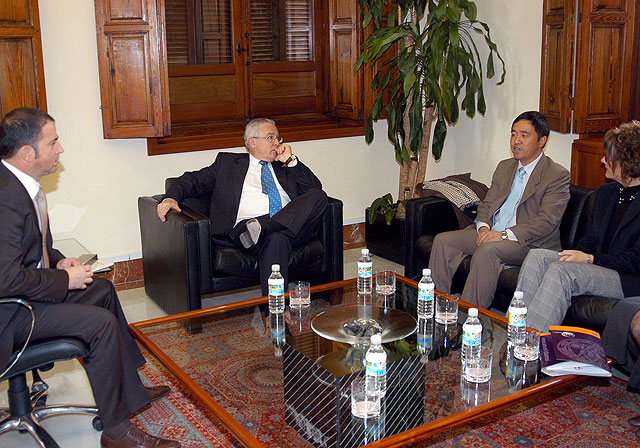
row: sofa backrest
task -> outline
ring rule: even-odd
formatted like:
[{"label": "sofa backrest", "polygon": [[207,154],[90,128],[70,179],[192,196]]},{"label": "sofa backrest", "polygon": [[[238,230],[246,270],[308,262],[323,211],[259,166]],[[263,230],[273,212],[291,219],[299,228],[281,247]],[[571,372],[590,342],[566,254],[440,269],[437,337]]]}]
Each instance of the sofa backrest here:
[{"label": "sofa backrest", "polygon": [[584,234],[586,227],[589,213],[592,208],[593,190],[571,184],[570,187],[570,198],[560,224],[561,243],[563,249],[568,248],[574,248],[580,237]]}]

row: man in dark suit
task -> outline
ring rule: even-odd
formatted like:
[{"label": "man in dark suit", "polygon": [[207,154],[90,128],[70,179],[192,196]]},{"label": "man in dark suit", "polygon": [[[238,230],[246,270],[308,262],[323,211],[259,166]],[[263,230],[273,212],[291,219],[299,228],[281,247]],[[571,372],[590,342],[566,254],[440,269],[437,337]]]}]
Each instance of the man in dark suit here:
[{"label": "man in dark suit", "polygon": [[159,218],[164,221],[169,210],[180,211],[179,203],[186,198],[211,193],[210,217],[212,237],[217,244],[228,244],[255,252],[259,258],[259,272],[263,295],[268,295],[268,280],[272,264],[279,264],[286,285],[288,278],[288,260],[291,250],[316,236],[321,218],[327,206],[327,197],[318,178],[292,152],[290,145],[283,144],[273,120],[259,118],[252,120],[246,125],[244,139],[248,154],[220,152],[213,164],[198,171],[184,173],[169,189],[157,209]]},{"label": "man in dark suit", "polygon": [[462,299],[487,309],[493,300],[499,274],[505,264],[520,265],[531,248],[538,247],[559,250],[561,246],[560,242],[559,225],[568,201],[570,176],[568,171],[543,154],[550,130],[546,118],[538,112],[530,111],[519,115],[512,124],[510,144],[513,158],[501,161],[494,172],[491,185],[485,198],[479,205],[475,224],[461,230],[441,233],[434,240],[429,263],[436,288],[446,293],[450,291],[452,279],[460,263],[467,255],[472,254],[471,267],[462,295]]},{"label": "man in dark suit", "polygon": [[[100,445],[105,448],[130,447],[180,447],[179,443],[151,436],[136,428],[129,420],[128,416],[170,392],[167,386],[148,388],[143,386],[136,370],[146,362],[127,328],[127,323],[111,281],[94,279],[89,266],[80,265],[76,258],[66,258],[58,251],[53,249],[46,208],[46,199],[39,183],[40,177],[56,172],[59,155],[63,152],[52,117],[38,109],[20,108],[9,112],[0,124],[0,297],[26,296],[32,303],[35,316],[32,340],[61,336],[79,337],[90,345],[90,353],[83,364],[90,382],[104,429]],[[13,347],[23,344],[28,336],[31,321],[29,313],[17,305],[3,305],[0,315],[0,370],[6,366]]]}]

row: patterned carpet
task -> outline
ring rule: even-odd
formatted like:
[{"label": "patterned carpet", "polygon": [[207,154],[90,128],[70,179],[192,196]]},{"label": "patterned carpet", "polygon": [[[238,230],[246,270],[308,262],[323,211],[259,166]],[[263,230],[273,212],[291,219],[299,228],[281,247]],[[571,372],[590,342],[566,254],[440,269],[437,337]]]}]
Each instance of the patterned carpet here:
[{"label": "patterned carpet", "polygon": [[[627,423],[627,419],[640,413],[640,401],[637,395],[626,391],[624,382],[615,378],[609,380],[584,377],[584,381],[516,405],[507,410],[411,445],[412,448],[433,447],[462,447],[466,448],[485,447],[508,448],[515,447],[586,447],[610,448],[619,447],[640,447],[640,440],[635,435],[634,429]],[[137,424],[151,433],[179,440],[184,448],[217,447],[242,447],[223,427],[217,418],[203,408],[195,398],[148,352],[144,352],[148,361],[140,374],[148,385],[169,384],[173,390],[172,394],[141,413],[135,419]],[[278,444],[263,440],[264,445],[278,448]],[[258,424],[273,424],[278,422],[259,422]]]}]

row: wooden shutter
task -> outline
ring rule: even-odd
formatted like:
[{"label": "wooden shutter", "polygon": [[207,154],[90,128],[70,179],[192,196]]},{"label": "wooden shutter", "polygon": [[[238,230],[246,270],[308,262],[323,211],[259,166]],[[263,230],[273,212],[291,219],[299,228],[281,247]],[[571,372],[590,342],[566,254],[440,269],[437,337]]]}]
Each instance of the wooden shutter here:
[{"label": "wooden shutter", "polygon": [[39,17],[37,0],[0,0],[0,118],[16,107],[32,107],[47,111],[46,101]]},{"label": "wooden shutter", "polygon": [[581,0],[579,10],[576,61],[576,87],[574,121],[574,132],[583,133],[603,132],[610,128],[630,119],[631,97],[636,76],[632,73],[634,52],[633,45],[635,22],[634,17],[637,6],[637,0]]},{"label": "wooden shutter", "polygon": [[104,138],[132,138],[165,136],[170,134],[170,129],[166,53],[166,46],[164,38],[164,0],[95,0],[98,55]]},{"label": "wooden shutter", "polygon": [[540,97],[540,111],[546,116],[551,128],[556,131],[565,133],[571,131],[572,90],[574,38],[575,32],[575,0],[544,0],[543,13],[542,50],[542,59]]},{"label": "wooden shutter", "polygon": [[329,53],[329,109],[332,116],[353,119],[362,119],[362,75],[360,71],[354,75],[353,68],[358,56],[361,42],[361,34],[358,24],[358,2],[350,0],[329,0]]}]

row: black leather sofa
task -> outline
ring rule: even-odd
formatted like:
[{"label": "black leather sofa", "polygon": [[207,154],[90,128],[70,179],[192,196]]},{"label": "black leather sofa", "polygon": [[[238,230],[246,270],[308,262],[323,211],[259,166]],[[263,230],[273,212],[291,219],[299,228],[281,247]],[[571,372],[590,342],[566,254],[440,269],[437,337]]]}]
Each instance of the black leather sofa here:
[{"label": "black leather sofa", "polygon": [[[202,308],[202,296],[215,293],[259,285],[257,257],[246,250],[214,245],[211,240],[209,214],[210,194],[188,199],[180,203],[181,213],[170,212],[165,223],[158,219],[156,208],[163,195],[139,197],[138,204],[140,221],[145,288],[147,295],[170,315]],[[343,203],[339,200],[329,197],[329,204],[321,222],[318,237],[295,249],[290,256],[289,265],[290,281],[305,280],[314,285],[343,280]],[[165,184],[166,189],[176,179],[168,178]]]},{"label": "black leather sofa", "polygon": [[[433,241],[437,233],[458,229],[458,224],[451,203],[441,198],[433,197],[424,197],[408,200],[406,208],[405,249],[405,276],[411,278],[419,278],[422,268],[427,267]],[[592,190],[572,185],[570,185],[570,199],[562,219],[560,228],[562,248],[573,248],[585,230],[589,214],[593,212],[593,202],[595,198]],[[617,299],[595,296],[577,296],[572,298],[572,304],[565,317],[564,324],[590,328],[602,332],[611,308]],[[516,287],[520,266],[505,267],[499,276],[497,289],[491,308],[506,312]],[[467,256],[461,263],[453,278],[451,293],[461,293],[469,271],[471,256]]]}]

